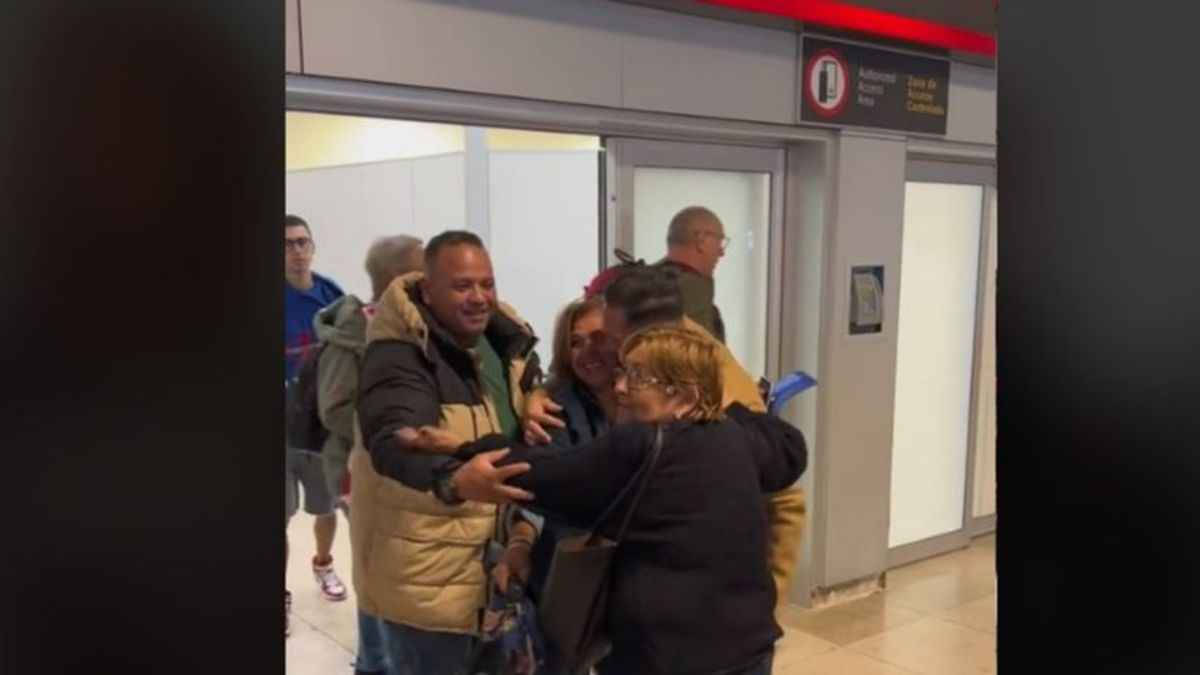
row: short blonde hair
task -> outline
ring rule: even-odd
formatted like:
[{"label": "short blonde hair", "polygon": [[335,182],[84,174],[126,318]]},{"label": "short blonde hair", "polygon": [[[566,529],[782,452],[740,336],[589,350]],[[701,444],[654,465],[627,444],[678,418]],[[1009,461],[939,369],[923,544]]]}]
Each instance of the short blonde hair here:
[{"label": "short blonde hair", "polygon": [[383,293],[394,279],[410,272],[423,269],[423,242],[418,238],[406,235],[395,235],[376,239],[368,250],[364,266],[372,285],[373,299],[377,300]]},{"label": "short blonde hair", "polygon": [[661,384],[691,391],[695,398],[695,406],[682,418],[693,421],[718,421],[723,418],[723,382],[721,366],[716,346],[713,341],[686,327],[661,325],[646,328],[636,332],[628,338],[622,347],[620,355],[623,365],[631,353],[638,350],[646,358],[646,374],[652,376]]}]

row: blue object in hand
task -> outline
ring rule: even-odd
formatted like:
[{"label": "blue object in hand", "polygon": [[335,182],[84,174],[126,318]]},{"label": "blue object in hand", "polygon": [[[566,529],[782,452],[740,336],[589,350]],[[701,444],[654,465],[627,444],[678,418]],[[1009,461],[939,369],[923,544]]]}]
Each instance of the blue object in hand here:
[{"label": "blue object in hand", "polygon": [[796,371],[781,378],[772,389],[768,404],[768,412],[773,415],[778,415],[786,402],[796,395],[816,386],[817,380],[803,371]]}]

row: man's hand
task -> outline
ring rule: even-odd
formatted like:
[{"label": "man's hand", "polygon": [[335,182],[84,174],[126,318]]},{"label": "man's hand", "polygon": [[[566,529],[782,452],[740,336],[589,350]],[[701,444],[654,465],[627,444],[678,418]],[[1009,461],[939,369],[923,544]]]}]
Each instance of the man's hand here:
[{"label": "man's hand", "polygon": [[551,439],[545,427],[560,428],[565,428],[565,422],[552,413],[562,412],[562,406],[554,402],[544,389],[537,389],[528,395],[522,420],[522,428],[525,434],[525,440],[527,444],[549,444]]},{"label": "man's hand", "polygon": [[530,464],[523,462],[496,468],[495,463],[508,454],[511,450],[505,449],[482,453],[477,455],[454,472],[451,477],[451,485],[459,499],[470,501],[499,504],[533,499],[534,495],[522,489],[502,484],[505,480],[530,470]]}]

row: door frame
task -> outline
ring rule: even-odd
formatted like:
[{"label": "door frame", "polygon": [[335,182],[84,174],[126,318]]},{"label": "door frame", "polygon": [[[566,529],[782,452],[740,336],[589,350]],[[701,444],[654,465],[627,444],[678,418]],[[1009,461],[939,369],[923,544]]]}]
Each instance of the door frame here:
[{"label": "door frame", "polygon": [[961,525],[958,529],[921,540],[888,548],[888,569],[898,567],[966,547],[973,537],[987,532],[989,523],[994,529],[995,515],[974,518],[973,513],[977,439],[980,432],[979,403],[983,341],[983,330],[987,284],[987,257],[991,246],[989,224],[994,191],[996,170],[993,165],[922,159],[910,157],[907,162],[905,181],[979,186],[983,189],[980,205],[980,235],[977,255],[976,300],[972,356],[967,446]]},{"label": "door frame", "polygon": [[[974,393],[981,394],[979,384],[985,376],[981,355],[984,349],[985,337],[984,333],[988,286],[998,295],[998,289],[989,269],[990,257],[998,245],[998,221],[992,214],[999,200],[993,173],[992,180],[984,185],[984,219],[980,245],[984,247],[981,253],[980,304],[977,319],[975,382]],[[969,537],[973,538],[994,532],[996,528],[997,511],[979,516],[974,516],[975,486],[974,475],[979,459],[975,453],[978,445],[977,441],[972,443],[972,479],[969,484],[971,494],[965,515]],[[977,404],[973,409],[972,429],[974,434],[985,433],[988,420],[977,418],[980,411]],[[991,394],[995,405],[995,391]],[[994,306],[995,300],[994,296],[991,300]],[[993,448],[993,462],[995,453]]]},{"label": "door frame", "polygon": [[773,147],[727,145],[716,143],[683,142],[624,137],[605,137],[604,142],[606,162],[606,217],[604,239],[609,264],[616,264],[613,247],[632,252],[634,237],[633,225],[634,205],[634,168],[639,167],[768,173],[770,190],[766,245],[768,253],[765,362],[765,373],[752,374],[756,377],[764,375],[773,380],[780,377],[783,293],[783,239],[785,172],[785,146]]}]

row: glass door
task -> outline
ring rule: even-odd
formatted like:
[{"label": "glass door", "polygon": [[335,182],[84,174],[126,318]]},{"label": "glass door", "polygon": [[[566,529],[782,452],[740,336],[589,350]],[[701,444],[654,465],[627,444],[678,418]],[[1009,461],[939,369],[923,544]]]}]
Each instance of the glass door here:
[{"label": "glass door", "polygon": [[783,150],[778,149],[609,138],[604,145],[608,156],[608,255],[613,263],[611,248],[620,248],[652,263],[666,256],[668,226],[674,214],[689,206],[703,206],[714,212],[721,221],[728,244],[714,274],[716,303],[724,321],[727,345],[738,360],[755,376],[778,377],[778,365],[780,237],[782,213]]},{"label": "glass door", "polygon": [[986,246],[988,230],[990,167],[910,162],[906,186],[901,263],[893,437],[889,543],[891,564],[895,566],[967,545],[974,506],[976,445],[979,438],[979,390],[983,374],[979,371],[987,290]]}]

